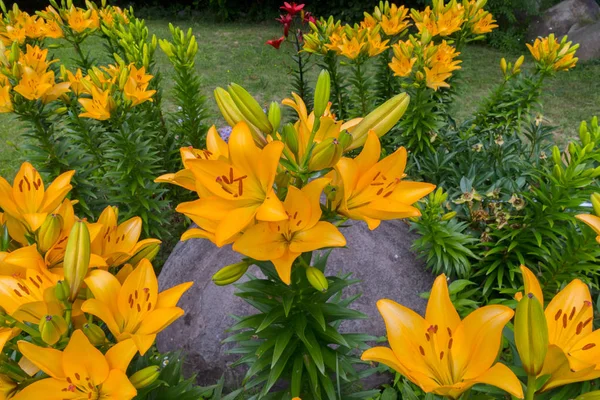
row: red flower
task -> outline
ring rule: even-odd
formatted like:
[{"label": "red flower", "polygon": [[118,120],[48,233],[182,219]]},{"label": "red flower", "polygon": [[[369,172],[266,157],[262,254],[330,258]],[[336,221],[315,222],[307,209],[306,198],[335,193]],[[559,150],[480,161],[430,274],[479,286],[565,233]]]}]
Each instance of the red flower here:
[{"label": "red flower", "polygon": [[294,2],[290,3],[286,2],[284,2],[284,6],[280,7],[280,9],[282,9],[288,12],[292,16],[296,14],[301,11],[304,7],[306,5],[302,4],[297,4]]},{"label": "red flower", "polygon": [[316,23],[316,19],[315,18],[312,14],[311,12],[305,12],[303,17],[303,21],[306,23],[313,22],[311,23]]},{"label": "red flower", "polygon": [[292,17],[289,13],[285,15],[280,15],[280,18],[276,19],[278,21],[283,25],[284,29],[284,36],[287,37],[289,33],[289,30],[291,26],[292,22]]},{"label": "red flower", "polygon": [[285,39],[283,36],[278,39],[275,39],[269,40],[265,43],[272,46],[276,49],[279,49],[281,44]]}]

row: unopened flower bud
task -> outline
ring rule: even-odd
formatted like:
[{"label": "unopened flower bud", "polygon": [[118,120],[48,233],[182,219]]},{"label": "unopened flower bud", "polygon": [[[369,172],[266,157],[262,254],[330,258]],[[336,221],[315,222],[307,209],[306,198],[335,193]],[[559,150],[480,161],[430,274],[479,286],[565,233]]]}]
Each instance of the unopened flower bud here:
[{"label": "unopened flower bud", "polygon": [[344,151],[349,148],[353,141],[353,135],[348,132],[344,130],[344,131],[340,132],[338,140],[341,147],[343,151]]},{"label": "unopened flower bud", "polygon": [[352,134],[354,140],[348,149],[353,149],[362,146],[366,141],[369,131],[373,130],[380,138],[392,129],[404,114],[410,101],[410,97],[404,92],[393,97],[382,104],[370,113],[353,129]]},{"label": "unopened flower bud", "polygon": [[559,165],[562,163],[561,160],[561,156],[559,148],[556,146],[555,145],[552,149],[552,156],[555,164]]},{"label": "unopened flower bud", "polygon": [[504,58],[502,58],[500,62],[500,66],[503,74],[506,75],[507,65],[506,59]]},{"label": "unopened flower bud", "polygon": [[322,70],[319,75],[314,94],[314,105],[313,109],[316,120],[321,117],[325,111],[329,102],[331,85],[330,82],[330,73],[326,70]]},{"label": "unopened flower bud", "polygon": [[147,259],[148,261],[152,261],[159,251],[160,249],[161,242],[157,240],[157,242],[148,245],[143,247],[130,259],[127,262],[135,267],[142,259]]},{"label": "unopened flower bud", "polygon": [[61,215],[53,214],[48,215],[46,219],[40,228],[37,234],[37,242],[38,250],[45,253],[54,245],[59,238],[61,233],[63,223]]},{"label": "unopened flower bud", "polygon": [[160,375],[160,366],[149,366],[145,368],[134,373],[129,379],[133,386],[137,389],[142,389],[147,387],[156,381]]},{"label": "unopened flower bud", "polygon": [[104,331],[98,325],[91,323],[87,323],[83,325],[83,332],[93,346],[99,346],[103,345],[106,341],[106,336]]},{"label": "unopened flower bud", "polygon": [[522,54],[516,61],[513,67],[513,74],[520,72],[520,68],[522,65],[524,61],[524,57]]},{"label": "unopened flower bud", "polygon": [[279,104],[276,102],[271,102],[268,111],[268,118],[273,128],[273,132],[277,132],[279,129],[281,121],[281,110]]},{"label": "unopened flower bud", "polygon": [[457,213],[454,211],[446,213],[442,216],[441,220],[444,221],[450,220],[455,217]]},{"label": "unopened flower bud", "polygon": [[67,282],[63,280],[59,280],[56,285],[54,289],[54,292],[55,296],[59,301],[64,302],[68,300],[70,296],[70,290],[69,286]]},{"label": "unopened flower bud", "polygon": [[289,123],[284,125],[282,134],[284,143],[285,143],[291,152],[295,155],[297,155],[299,149],[298,134],[293,124]]},{"label": "unopened flower bud", "polygon": [[307,267],[306,270],[306,276],[310,284],[317,290],[323,292],[327,291],[328,287],[328,282],[323,272],[315,267]]},{"label": "unopened flower bud", "polygon": [[241,278],[246,272],[249,266],[247,262],[243,261],[238,263],[229,265],[222,268],[219,271],[213,275],[212,279],[215,284],[219,286],[223,286],[228,285],[235,282]]},{"label": "unopened flower bud", "polygon": [[253,98],[251,94],[238,84],[232,83],[228,88],[228,92],[236,106],[244,117],[246,119],[255,126],[262,132],[269,134],[272,132],[272,126],[259,103]]},{"label": "unopened flower bud", "polygon": [[333,167],[340,160],[342,153],[342,148],[337,139],[333,138],[328,138],[319,143],[314,148],[308,165],[309,171],[317,171]]},{"label": "unopened flower bud", "polygon": [[70,289],[70,299],[73,300],[77,297],[78,292],[88,271],[91,253],[90,250],[91,245],[89,231],[84,221],[76,221],[71,230],[66,247],[63,265],[64,269],[64,275]]},{"label": "unopened flower bud", "polygon": [[527,293],[519,302],[516,309],[514,329],[515,342],[523,367],[529,376],[536,376],[541,372],[548,347],[549,340],[547,323],[542,305],[539,301],[532,293]]},{"label": "unopened flower bud", "polygon": [[0,251],[7,251],[10,243],[11,238],[10,237],[7,224],[2,224],[4,225],[0,225]]},{"label": "unopened flower bud", "polygon": [[593,206],[594,212],[597,215],[595,216],[600,216],[600,193],[593,193],[591,196],[591,202]]},{"label": "unopened flower bud", "polygon": [[60,339],[62,335],[66,333],[68,329],[68,325],[62,316],[58,315],[45,315],[40,321],[39,325],[39,329],[41,336],[42,340],[49,345],[53,345],[57,343]]}]

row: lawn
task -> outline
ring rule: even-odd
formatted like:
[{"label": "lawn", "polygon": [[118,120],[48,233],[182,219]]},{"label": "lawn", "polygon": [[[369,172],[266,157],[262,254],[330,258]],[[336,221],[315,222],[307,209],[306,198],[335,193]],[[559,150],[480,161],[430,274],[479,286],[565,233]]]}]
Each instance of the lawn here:
[{"label": "lawn", "polygon": [[[217,108],[212,98],[212,90],[218,86],[224,86],[231,82],[241,83],[265,105],[272,100],[279,101],[289,94],[290,88],[287,63],[284,53],[264,44],[267,39],[277,37],[281,34],[280,27],[275,24],[237,24],[194,23],[185,21],[178,24],[183,28],[191,27],[197,36],[200,50],[196,66],[203,79],[204,92],[208,98],[213,117],[211,123],[221,124]],[[547,82],[547,89],[543,97],[543,115],[549,123],[557,126],[557,140],[576,134],[579,122],[600,113],[600,62],[580,66],[568,73],[562,73]],[[459,120],[467,118],[495,85],[501,81],[499,62],[504,54],[497,50],[480,46],[471,46],[464,51],[459,95],[455,105],[455,114]],[[23,153],[24,143],[20,136],[23,126],[11,116],[0,115],[0,175],[11,177]],[[171,68],[166,57],[159,49],[157,53],[158,65],[162,74],[164,87],[168,92],[172,83],[170,78]],[[149,29],[160,38],[170,37],[168,22],[163,20],[148,21]],[[83,46],[94,54],[104,54],[100,39],[92,39]],[[56,49],[53,54],[68,64],[72,53],[67,49]],[[167,109],[172,107],[167,94],[164,105]],[[512,59],[517,59],[518,55],[507,55]]]}]

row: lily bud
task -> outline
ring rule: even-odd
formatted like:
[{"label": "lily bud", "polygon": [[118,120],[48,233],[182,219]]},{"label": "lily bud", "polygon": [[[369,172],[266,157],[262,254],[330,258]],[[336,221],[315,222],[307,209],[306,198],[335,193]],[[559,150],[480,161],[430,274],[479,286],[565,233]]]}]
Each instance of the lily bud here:
[{"label": "lily bud", "polygon": [[174,55],[173,49],[171,44],[168,40],[164,39],[160,39],[159,41],[159,45],[160,47],[167,56],[167,57],[172,58]]},{"label": "lily bud", "polygon": [[600,216],[600,193],[593,193],[591,196],[591,202],[593,206],[594,212],[595,215]]},{"label": "lily bud", "polygon": [[319,143],[314,148],[308,165],[309,171],[317,171],[333,167],[340,160],[342,153],[342,147],[337,139],[333,138],[328,138]]},{"label": "lily bud", "polygon": [[276,102],[271,102],[268,112],[268,117],[269,121],[272,126],[273,130],[273,132],[277,132],[279,129],[281,121],[281,110],[279,104]]},{"label": "lily bud", "polygon": [[314,94],[314,105],[313,109],[315,118],[320,118],[326,110],[329,101],[330,95],[331,86],[330,79],[330,73],[326,70],[322,70],[319,75]]},{"label": "lily bud", "polygon": [[351,145],[353,141],[353,135],[346,131],[341,131],[343,132],[340,132],[338,140],[340,145],[344,152]]},{"label": "lily bud", "polygon": [[455,217],[457,213],[454,211],[446,213],[442,216],[441,220],[444,221],[450,220]]},{"label": "lily bud", "polygon": [[516,61],[513,67],[513,74],[520,72],[520,68],[522,65],[524,61],[524,57],[522,54]]},{"label": "lily bud", "polygon": [[106,336],[103,330],[98,325],[91,323],[85,323],[83,326],[83,332],[93,346],[98,346],[103,345],[106,341]]},{"label": "lily bud", "polygon": [[145,368],[134,373],[129,379],[132,385],[137,389],[142,389],[147,387],[153,383],[157,380],[160,374],[160,366],[150,366]]},{"label": "lily bud", "polygon": [[504,75],[506,75],[507,65],[506,59],[504,58],[502,58],[500,62],[500,66],[502,71]]},{"label": "lily bud", "polygon": [[368,132],[372,130],[380,137],[384,136],[388,131],[392,129],[404,114],[410,101],[410,97],[405,93],[401,93],[388,100],[370,113],[353,129],[352,133],[354,140],[348,149],[354,149],[363,145],[366,141]]},{"label": "lily bud", "polygon": [[593,391],[581,395],[575,398],[575,400],[596,400],[600,399],[600,391]]},{"label": "lily bud", "polygon": [[250,93],[245,90],[242,86],[233,83],[228,87],[228,91],[233,101],[243,116],[261,131],[267,134],[271,133],[273,129],[268,119],[259,103],[254,99]]},{"label": "lily bud", "polygon": [[63,223],[61,215],[53,214],[48,215],[46,219],[40,228],[37,234],[37,242],[38,250],[45,253],[54,245],[59,238],[61,233]]},{"label": "lily bud", "polygon": [[555,165],[553,169],[553,174],[555,178],[560,179],[561,179],[562,175],[562,170],[560,166],[559,165]]},{"label": "lily bud", "polygon": [[59,301],[64,302],[68,300],[70,296],[70,290],[69,286],[67,282],[63,280],[59,280],[56,285],[54,289],[54,292],[55,296]]},{"label": "lily bud", "polygon": [[229,265],[224,267],[217,272],[213,275],[212,279],[215,284],[219,286],[223,286],[228,285],[235,282],[241,278],[246,272],[249,266],[247,262],[242,261],[238,263]]},{"label": "lily bud", "polygon": [[91,245],[89,231],[84,221],[76,221],[71,230],[66,247],[63,265],[64,267],[64,275],[70,289],[70,299],[73,301],[77,296],[79,290],[88,271],[91,253],[90,250]]},{"label": "lily bud", "polygon": [[0,251],[7,251],[10,243],[10,237],[8,229],[8,226],[5,224],[1,225],[0,226],[0,239],[1,237],[0,244]]},{"label": "lily bud", "polygon": [[49,345],[53,345],[57,343],[60,339],[62,335],[66,333],[68,329],[68,325],[62,316],[58,315],[47,315],[41,319],[39,325],[39,329],[41,336],[42,340]]},{"label": "lily bud", "polygon": [[289,123],[283,126],[283,140],[289,149],[294,155],[298,154],[299,147],[298,138],[298,134],[293,124]]},{"label": "lily bud", "polygon": [[323,272],[315,267],[307,267],[306,270],[306,276],[310,284],[317,290],[322,292],[326,292],[328,288],[328,282]]},{"label": "lily bud", "polygon": [[562,163],[560,151],[558,147],[556,146],[555,145],[552,149],[552,156],[555,164],[559,165]]},{"label": "lily bud", "polygon": [[591,137],[588,131],[587,123],[586,121],[582,121],[580,125],[579,131],[579,135],[580,139],[584,145],[587,145],[590,141]]},{"label": "lily bud", "polygon": [[142,259],[147,259],[148,261],[152,261],[159,251],[161,243],[159,241],[158,243],[154,243],[144,247],[130,259],[127,262],[135,267]]},{"label": "lily bud", "polygon": [[515,343],[524,368],[529,376],[536,376],[541,372],[548,347],[549,340],[547,323],[542,306],[539,301],[532,293],[529,293],[523,297],[517,306],[516,311],[514,327]]}]

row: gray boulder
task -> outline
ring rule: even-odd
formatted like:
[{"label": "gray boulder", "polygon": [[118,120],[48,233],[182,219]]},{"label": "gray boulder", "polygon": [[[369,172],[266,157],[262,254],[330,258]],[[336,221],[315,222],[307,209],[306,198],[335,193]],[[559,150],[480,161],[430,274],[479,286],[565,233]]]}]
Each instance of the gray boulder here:
[{"label": "gray boulder", "polygon": [[598,21],[573,30],[568,33],[569,40],[579,44],[580,48],[577,50],[576,55],[580,60],[584,61],[596,59],[600,59],[600,21]]},{"label": "gray boulder", "polygon": [[[252,308],[234,295],[234,286],[218,287],[212,283],[211,276],[221,267],[238,261],[242,258],[229,247],[217,248],[207,240],[196,239],[178,243],[165,264],[159,278],[160,288],[167,288],[186,281],[195,281],[194,285],[182,298],[179,304],[187,313],[158,336],[157,344],[160,351],[184,350],[186,354],[185,374],[197,374],[200,385],[214,384],[223,374],[229,387],[233,387],[241,381],[242,370],[227,367],[238,357],[225,354],[232,345],[224,345],[220,342],[227,337],[225,330],[232,326],[235,321],[229,315],[246,315],[254,312]],[[415,236],[409,232],[407,224],[401,221],[383,222],[376,231],[369,231],[364,223],[353,223],[343,231],[348,243],[348,249],[335,249],[330,256],[327,270],[329,275],[351,272],[361,283],[347,289],[346,295],[352,295],[362,291],[363,295],[352,307],[370,316],[366,320],[346,321],[342,328],[345,332],[359,332],[379,336],[385,335],[385,327],[382,319],[376,308],[376,301],[382,298],[390,298],[423,314],[426,303],[418,294],[430,289],[433,277],[415,257],[410,248]],[[382,383],[376,378],[364,384],[371,387]]]},{"label": "gray boulder", "polygon": [[554,33],[556,37],[561,37],[569,33],[570,30],[580,28],[585,25],[592,24],[600,19],[600,7],[595,0],[564,0],[544,12],[531,23],[527,33],[527,39],[531,41],[540,36],[542,37]]}]

